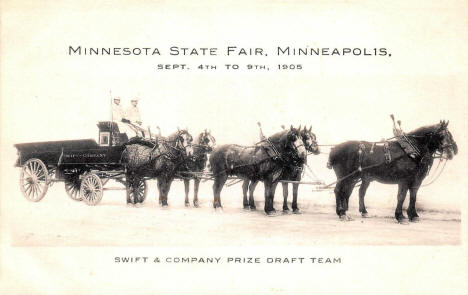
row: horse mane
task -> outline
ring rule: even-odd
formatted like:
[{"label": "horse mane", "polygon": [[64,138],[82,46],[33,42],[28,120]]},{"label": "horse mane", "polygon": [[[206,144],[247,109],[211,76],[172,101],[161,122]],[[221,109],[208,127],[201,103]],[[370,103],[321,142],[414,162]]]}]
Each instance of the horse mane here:
[{"label": "horse mane", "polygon": [[439,130],[441,128],[441,124],[439,122],[438,124],[423,126],[424,127],[420,127],[408,133],[407,134],[407,135],[420,136],[424,136],[430,133],[432,133]]},{"label": "horse mane", "polygon": [[287,138],[287,136],[291,130],[287,129],[276,133],[268,137],[270,141],[275,142],[279,142],[283,141],[286,136]]},{"label": "horse mane", "polygon": [[168,136],[167,137],[167,141],[174,141],[178,138],[177,137],[185,133],[187,133],[187,131],[185,130],[179,130],[173,133]]}]

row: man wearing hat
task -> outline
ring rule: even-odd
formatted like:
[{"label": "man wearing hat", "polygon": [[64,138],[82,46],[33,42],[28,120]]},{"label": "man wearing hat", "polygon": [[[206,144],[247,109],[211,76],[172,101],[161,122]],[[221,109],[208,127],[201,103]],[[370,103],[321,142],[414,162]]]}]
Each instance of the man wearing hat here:
[{"label": "man wearing hat", "polygon": [[131,106],[127,109],[125,114],[126,119],[130,120],[131,123],[134,124],[141,126],[142,124],[141,116],[139,110],[137,106],[138,102],[138,97],[136,97],[131,100]]},{"label": "man wearing hat", "polygon": [[117,123],[118,128],[121,133],[125,133],[129,136],[133,130],[133,129],[129,127],[127,123],[130,121],[126,118],[125,113],[120,103],[121,101],[120,97],[115,97],[113,98],[112,109],[112,121],[116,123]]},{"label": "man wearing hat", "polygon": [[114,97],[112,105],[112,120],[115,122],[121,122],[125,115],[124,111],[121,105],[120,106],[120,101],[121,101],[120,97]]},{"label": "man wearing hat", "polygon": [[143,125],[142,124],[141,116],[139,110],[137,106],[138,102],[138,97],[134,97],[131,101],[131,104],[125,113],[125,118],[129,120],[130,121],[130,125],[129,125],[137,135],[138,136],[145,136],[145,130],[139,126]]}]

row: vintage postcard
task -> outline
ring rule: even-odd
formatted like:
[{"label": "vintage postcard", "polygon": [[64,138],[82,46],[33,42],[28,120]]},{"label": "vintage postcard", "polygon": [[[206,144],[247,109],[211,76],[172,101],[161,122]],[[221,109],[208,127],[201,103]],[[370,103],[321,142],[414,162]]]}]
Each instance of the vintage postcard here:
[{"label": "vintage postcard", "polygon": [[44,1],[1,1],[0,96],[1,139],[0,160],[0,293],[5,294],[246,294],[338,294],[441,294],[466,294],[468,257],[466,253],[467,169],[468,54],[468,4],[464,1],[399,1],[390,3],[365,1]]}]

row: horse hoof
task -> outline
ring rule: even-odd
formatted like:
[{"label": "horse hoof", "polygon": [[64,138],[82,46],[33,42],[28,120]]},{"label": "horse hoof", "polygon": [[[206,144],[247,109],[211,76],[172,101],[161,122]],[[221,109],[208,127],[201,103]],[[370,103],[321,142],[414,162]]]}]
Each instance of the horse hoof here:
[{"label": "horse hoof", "polygon": [[297,209],[293,209],[293,214],[302,214],[302,211],[300,209],[296,208]]},{"label": "horse hoof", "polygon": [[409,224],[407,220],[401,219],[396,221],[398,222],[396,223],[403,225],[408,225]]},{"label": "horse hoof", "polygon": [[250,206],[250,210],[252,211],[256,211],[256,209],[257,211],[256,206]]},{"label": "horse hoof", "polygon": [[251,208],[247,205],[244,205],[243,208],[244,210],[248,210]]},{"label": "horse hoof", "polygon": [[199,208],[199,204],[197,203],[195,203],[193,204],[195,208]]},{"label": "horse hoof", "polygon": [[369,218],[369,216],[367,212],[363,213],[361,213],[362,218]]},{"label": "horse hoof", "polygon": [[189,202],[185,202],[185,207],[190,207],[190,203]]},{"label": "horse hoof", "polygon": [[419,217],[413,217],[408,220],[411,222],[419,222],[420,221]]},{"label": "horse hoof", "polygon": [[350,217],[346,215],[342,215],[339,217],[341,221],[351,221],[354,220]]},{"label": "horse hoof", "polygon": [[134,207],[134,204],[130,202],[127,202],[126,206],[129,207]]},{"label": "horse hoof", "polygon": [[269,211],[265,212],[268,217],[273,217],[277,216],[276,211],[277,210],[272,210],[274,211]]},{"label": "horse hoof", "polygon": [[291,212],[288,208],[287,210],[283,209],[282,212],[283,215],[287,215],[291,214]]}]

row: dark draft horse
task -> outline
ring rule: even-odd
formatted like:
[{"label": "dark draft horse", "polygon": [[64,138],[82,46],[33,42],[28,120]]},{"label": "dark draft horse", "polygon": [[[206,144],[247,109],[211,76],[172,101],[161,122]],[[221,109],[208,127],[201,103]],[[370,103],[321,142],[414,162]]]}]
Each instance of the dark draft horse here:
[{"label": "dark draft horse", "polygon": [[206,166],[208,158],[208,154],[212,151],[216,144],[216,141],[209,130],[206,129],[196,137],[192,144],[193,148],[193,153],[192,157],[187,157],[184,163],[179,167],[178,172],[183,177],[185,189],[185,206],[190,206],[189,198],[189,194],[190,188],[189,186],[191,178],[194,180],[194,196],[193,203],[194,207],[199,207],[198,194],[200,180],[199,176],[183,172],[203,172]]},{"label": "dark draft horse", "polygon": [[420,152],[418,157],[412,158],[403,150],[397,141],[388,141],[388,146],[383,146],[363,141],[351,141],[345,142],[333,148],[329,156],[329,163],[336,175],[338,180],[334,191],[336,199],[336,214],[343,220],[350,220],[346,213],[350,196],[356,183],[360,180],[362,181],[359,191],[359,210],[364,217],[368,216],[364,201],[365,193],[371,181],[376,181],[387,184],[398,184],[398,200],[395,212],[395,217],[400,224],[405,217],[402,212],[402,206],[408,190],[410,191],[410,202],[407,210],[407,214],[410,221],[417,221],[419,217],[415,207],[417,192],[433,163],[436,152],[440,153],[442,158],[451,159],[458,153],[457,145],[447,127],[448,122],[442,121],[438,124],[419,128],[405,135]]},{"label": "dark draft horse", "polygon": [[[245,179],[242,186],[243,192],[243,203],[244,209],[248,209],[255,210],[256,208],[253,194],[257,184],[258,184],[258,180]],[[311,131],[313,126],[308,127],[310,128],[304,127],[302,130],[299,126],[300,136],[307,152],[317,155],[320,153],[315,134]],[[286,167],[285,168],[280,180],[300,181],[302,177],[302,174],[306,161],[302,162],[298,162]],[[297,199],[299,183],[292,183],[293,192],[292,211],[294,213],[301,213],[297,205]],[[282,183],[283,193],[283,212],[289,212],[289,208],[287,203],[288,195],[288,183]],[[249,197],[247,200],[247,191],[249,193]]]},{"label": "dark draft horse", "polygon": [[265,189],[265,203],[264,210],[268,216],[276,212],[273,205],[274,195],[277,184],[285,168],[295,163],[304,163],[307,153],[305,149],[298,129],[292,127],[288,130],[284,130],[253,146],[248,147],[231,144],[232,145],[223,145],[214,149],[209,159],[214,178],[213,190],[214,194],[214,208],[221,207],[221,200],[220,193],[228,177],[232,175],[242,178],[254,181],[263,181]]},{"label": "dark draft horse", "polygon": [[168,206],[167,198],[170,187],[178,167],[184,162],[186,157],[190,157],[193,153],[192,142],[192,137],[187,130],[179,130],[165,138],[160,136],[153,140],[149,141],[144,139],[138,138],[131,139],[126,145],[122,155],[122,162],[126,168],[127,203],[137,204],[143,202],[141,189],[144,177],[156,178],[158,182],[159,198],[159,203],[163,206]]}]

